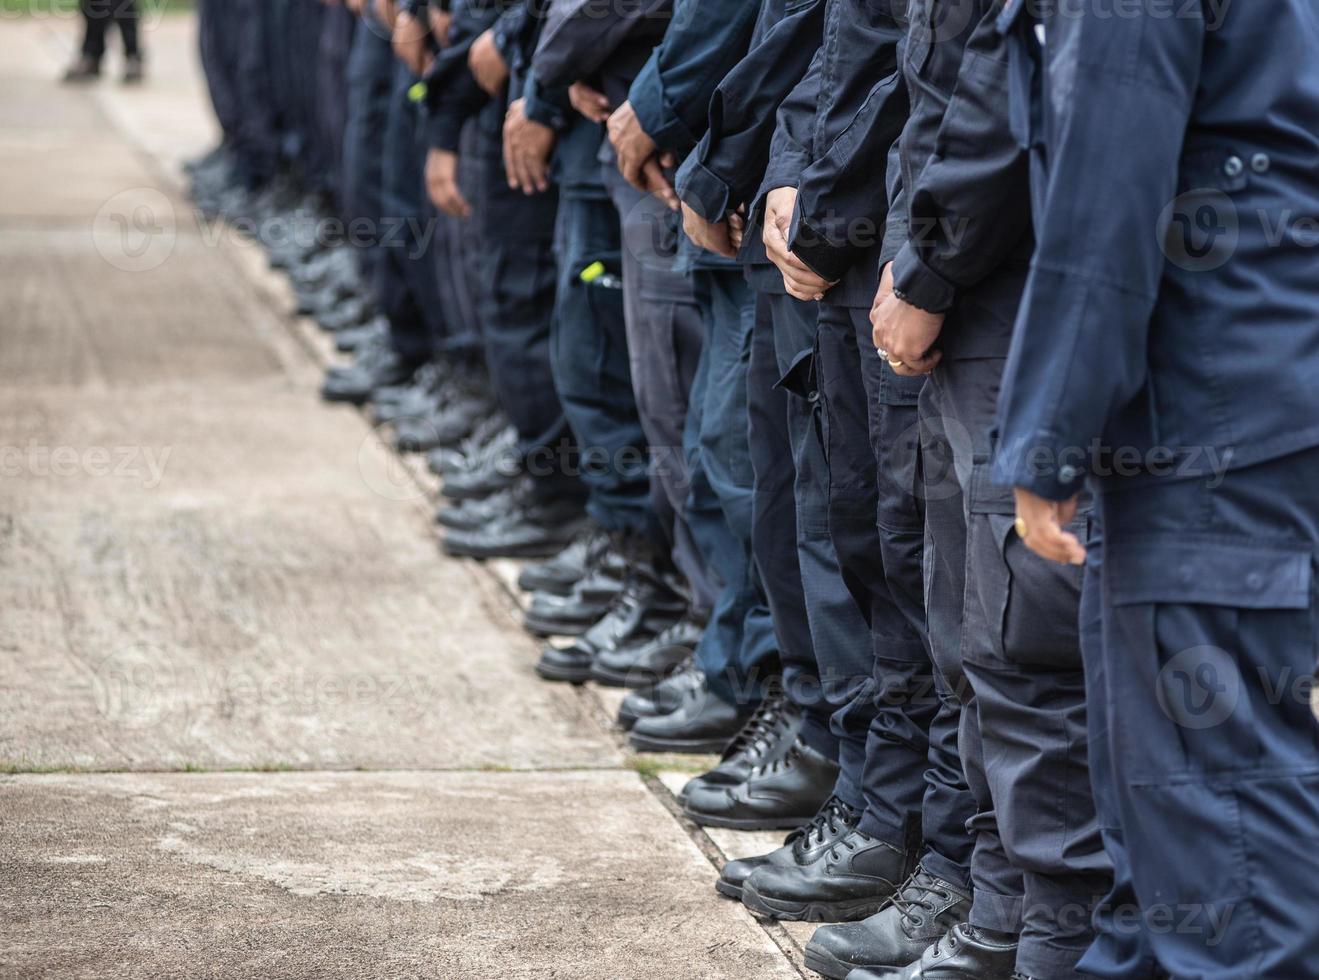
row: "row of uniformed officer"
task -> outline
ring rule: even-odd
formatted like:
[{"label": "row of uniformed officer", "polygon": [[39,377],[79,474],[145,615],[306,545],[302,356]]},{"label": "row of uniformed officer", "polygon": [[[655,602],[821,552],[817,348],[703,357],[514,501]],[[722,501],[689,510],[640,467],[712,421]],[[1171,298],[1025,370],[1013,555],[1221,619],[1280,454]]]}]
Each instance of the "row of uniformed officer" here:
[{"label": "row of uniformed officer", "polygon": [[[545,679],[631,685],[619,717],[639,749],[725,752],[681,794],[685,812],[702,825],[793,830],[782,849],[726,865],[715,887],[764,916],[825,922],[806,949],[807,966],[831,978],[1301,977],[1319,975],[1319,928],[1309,921],[1319,878],[1319,743],[1304,681],[1313,676],[1319,326],[1308,230],[1319,214],[1319,85],[1310,66],[1319,20],[1308,0],[1283,0],[1271,11],[1141,0],[1124,8],[1018,0],[681,0],[622,5],[413,1],[384,32],[408,63],[386,105],[416,135],[383,158],[381,181],[419,195],[422,153],[431,200],[452,219],[436,297],[399,254],[374,259],[395,270],[385,352],[361,367],[374,381],[425,360],[449,365],[432,387],[447,399],[457,350],[483,359],[523,471],[512,485],[477,443],[445,483],[477,498],[450,512],[456,554],[536,553],[585,497],[594,530],[527,575],[529,629],[578,638],[547,645],[537,669]],[[466,269],[477,317],[465,327],[453,269]],[[574,463],[533,470],[528,461],[558,441]],[[434,321],[408,356],[408,315]],[[404,94],[425,74],[424,119]],[[271,147],[259,140],[239,158],[267,166]],[[574,466],[600,448],[610,465]],[[461,243],[474,228],[480,262]]]}]

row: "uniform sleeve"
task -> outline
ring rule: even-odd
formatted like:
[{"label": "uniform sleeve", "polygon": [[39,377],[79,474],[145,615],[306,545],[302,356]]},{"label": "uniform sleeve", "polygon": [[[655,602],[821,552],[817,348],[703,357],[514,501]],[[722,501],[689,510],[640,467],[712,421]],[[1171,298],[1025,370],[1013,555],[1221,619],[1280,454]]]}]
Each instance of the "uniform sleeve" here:
[{"label": "uniform sleeve", "polygon": [[708,131],[678,173],[676,187],[679,196],[708,221],[718,221],[754,196],[770,162],[770,149],[779,107],[805,73],[821,41],[825,0],[812,0],[773,26],[717,87],[710,102]]},{"label": "uniform sleeve", "polygon": [[1158,11],[1104,20],[1088,10],[1048,24],[1045,40],[1042,109],[1050,170],[1037,223],[1037,249],[1016,324],[999,403],[1000,445],[993,472],[998,480],[1059,501],[1077,493],[1084,480],[1082,451],[1101,435],[1109,419],[1137,395],[1146,382],[1148,330],[1165,262],[1158,234],[1160,215],[1177,194],[1180,158],[1198,84],[1206,26],[1201,16],[1158,17]]},{"label": "uniform sleeve", "polygon": [[864,73],[870,88],[850,119],[832,123],[828,115],[841,111],[838,100],[819,99],[817,130],[840,133],[831,145],[816,154],[800,179],[798,200],[789,242],[794,253],[819,274],[831,281],[839,281],[860,255],[873,246],[882,234],[890,207],[885,181],[876,178],[907,117],[909,105],[897,58],[904,34],[896,22],[869,25],[839,34],[831,48],[825,48],[822,74],[832,77]]},{"label": "uniform sleeve", "polygon": [[628,3],[603,4],[595,0],[553,0],[534,58],[533,71],[539,83],[549,87],[566,87],[579,80],[589,78],[602,68],[618,48],[638,31],[651,30],[671,14],[672,0],[634,0]]},{"label": "uniform sleeve", "polygon": [[453,42],[441,51],[426,78],[427,85],[426,112],[423,130],[427,146],[457,153],[464,122],[483,108],[489,98],[476,82],[467,66],[469,50],[477,37],[494,24],[500,12],[481,7],[459,0],[454,5]]},{"label": "uniform sleeve", "polygon": [[779,107],[775,117],[776,124],[770,147],[769,162],[761,181],[757,201],[777,187],[798,187],[802,175],[811,162],[814,150],[815,113],[820,94],[823,65],[825,54],[822,46],[817,46],[813,53],[809,68]]},{"label": "uniform sleeve", "polygon": [[642,127],[660,149],[684,156],[690,152],[706,129],[710,99],[718,84],[746,52],[758,11],[758,0],[677,0],[671,22],[664,37],[633,82],[628,97]]},{"label": "uniform sleeve", "polygon": [[[953,91],[935,139],[935,151],[907,188],[908,239],[893,261],[894,289],[914,305],[930,312],[944,312],[953,306],[957,293],[976,284],[997,267],[1019,246],[1029,227],[1029,159],[1009,127],[1008,60],[1006,44],[997,27],[997,5],[987,5],[987,12],[968,37]],[[935,44],[931,57],[938,57],[946,45]]]}]

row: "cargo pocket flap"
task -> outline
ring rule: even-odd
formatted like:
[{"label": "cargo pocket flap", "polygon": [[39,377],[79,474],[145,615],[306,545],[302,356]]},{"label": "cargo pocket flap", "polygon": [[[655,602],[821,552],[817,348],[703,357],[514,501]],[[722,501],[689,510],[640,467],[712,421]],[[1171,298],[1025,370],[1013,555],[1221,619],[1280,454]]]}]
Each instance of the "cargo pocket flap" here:
[{"label": "cargo pocket flap", "polygon": [[970,486],[969,503],[969,512],[982,514],[1015,515],[1015,500],[1012,488],[996,484],[992,478],[992,466],[988,463],[976,463],[973,467]]},{"label": "cargo pocket flap", "polygon": [[1214,605],[1246,609],[1306,609],[1311,603],[1312,558],[1309,549],[1267,545],[1209,535],[1180,535],[1175,538],[1145,538],[1139,541],[1113,541],[1104,553],[1113,604],[1176,603]]},{"label": "cargo pocket flap", "polygon": [[788,368],[776,383],[774,387],[808,399],[815,388],[814,371],[814,348],[805,348],[793,358]]}]

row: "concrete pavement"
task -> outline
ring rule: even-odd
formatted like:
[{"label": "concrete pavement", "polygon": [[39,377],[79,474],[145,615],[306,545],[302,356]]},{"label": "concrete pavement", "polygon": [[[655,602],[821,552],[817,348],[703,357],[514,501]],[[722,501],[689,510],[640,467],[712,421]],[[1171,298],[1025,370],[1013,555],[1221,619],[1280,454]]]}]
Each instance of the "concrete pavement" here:
[{"label": "concrete pavement", "polygon": [[531,672],[537,648],[518,628],[505,565],[485,569],[441,558],[433,541],[425,475],[390,453],[358,411],[321,406],[315,393],[326,348],[314,330],[290,317],[287,292],[256,251],[223,228],[198,222],[179,190],[178,165],[215,139],[195,65],[191,20],[168,16],[150,29],[152,82],[141,91],[64,89],[53,82],[76,34],[72,20],[0,20],[0,495],[0,970],[0,977],[230,976],[723,978],[799,976],[801,930],[760,923],[711,888],[722,855],[772,847],[773,835],[706,835],[677,817],[670,789],[682,775],[646,776],[609,724],[616,697],[540,683]]}]

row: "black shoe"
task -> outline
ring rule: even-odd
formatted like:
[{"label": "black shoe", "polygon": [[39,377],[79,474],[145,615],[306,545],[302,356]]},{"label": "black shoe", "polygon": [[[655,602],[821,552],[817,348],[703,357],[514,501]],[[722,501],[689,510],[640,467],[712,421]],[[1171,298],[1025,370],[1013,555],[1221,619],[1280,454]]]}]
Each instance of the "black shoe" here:
[{"label": "black shoe", "polygon": [[802,725],[802,714],[779,690],[767,696],[755,713],[725,749],[720,763],[713,769],[688,781],[679,797],[685,801],[690,793],[735,785],[748,779],[753,771],[785,756],[795,744]]},{"label": "black shoe", "polygon": [[542,558],[554,555],[567,545],[586,523],[586,515],[579,500],[556,500],[552,501],[522,500],[507,514],[484,527],[470,530],[451,530],[442,540],[443,551],[450,556],[484,559],[505,558]]},{"label": "black shoe", "polygon": [[721,752],[742,728],[755,707],[731,704],[716,695],[707,684],[688,693],[676,709],[668,714],[638,719],[630,731],[629,742],[636,751],[705,754]]},{"label": "black shoe", "polygon": [[684,810],[696,824],[744,830],[792,829],[806,822],[832,794],[839,771],[837,762],[824,756],[807,745],[798,737],[785,754],[752,771],[744,781],[731,786],[694,787],[684,797]]},{"label": "black shoe", "polygon": [[336,334],[334,340],[336,350],[342,353],[354,353],[360,349],[373,343],[387,342],[388,331],[387,324],[378,318],[362,326],[344,330]]},{"label": "black shoe", "polygon": [[98,61],[86,56],[80,56],[65,72],[62,79],[64,83],[71,84],[88,83],[100,78],[100,66]]},{"label": "black shoe", "polygon": [[916,860],[915,853],[869,836],[854,826],[860,818],[860,811],[851,811],[853,828],[841,837],[814,862],[787,868],[765,868],[753,874],[743,886],[743,904],[753,912],[779,920],[835,922],[856,921],[873,915],[890,900],[910,874]]},{"label": "black shoe", "polygon": [[518,489],[514,488],[494,495],[483,500],[466,501],[456,506],[443,506],[438,509],[435,518],[438,523],[447,528],[462,531],[475,531],[492,525],[504,519],[518,508],[520,497]]},{"label": "black shoe", "polygon": [[472,466],[445,475],[441,489],[443,496],[453,500],[478,499],[483,498],[515,484],[524,470],[514,444],[491,453],[485,454],[478,458]]},{"label": "black shoe", "polygon": [[405,358],[393,350],[386,341],[366,346],[359,350],[352,364],[333,368],[327,373],[321,392],[326,401],[362,404],[370,400],[377,389],[407,381],[423,363],[424,359]]},{"label": "black shoe", "polygon": [[132,85],[141,84],[145,79],[144,61],[141,55],[126,56],[121,82],[125,85]]},{"label": "black shoe", "polygon": [[652,687],[631,692],[625,696],[618,710],[617,723],[624,731],[629,731],[639,719],[667,714],[677,709],[689,692],[701,688],[704,684],[704,674],[690,660],[669,676]]},{"label": "black shoe", "polygon": [[945,935],[925,949],[918,960],[899,968],[854,970],[847,980],[972,980],[1013,980],[1017,944],[994,940],[965,923],[953,926]]},{"label": "black shoe", "polygon": [[399,430],[399,448],[405,451],[425,452],[438,448],[459,445],[485,421],[497,412],[497,405],[488,390],[475,390],[468,385],[451,382],[444,390],[438,406],[429,414],[417,418],[406,435]]},{"label": "black shoe", "polygon": [[526,566],[519,575],[518,585],[523,591],[564,596],[571,594],[574,586],[586,573],[586,568],[610,545],[610,537],[605,531],[593,526],[581,534],[559,553],[546,561]]},{"label": "black shoe", "polygon": [[831,797],[810,822],[789,834],[783,846],[767,854],[731,861],[726,863],[715,886],[719,893],[741,901],[743,886],[748,878],[762,867],[792,867],[815,861],[843,835],[851,829],[854,818],[849,808],[835,797]]},{"label": "black shoe", "polygon": [[617,545],[626,564],[623,586],[611,602],[603,616],[564,650],[546,649],[543,667],[536,670],[544,679],[582,683],[590,678],[590,665],[602,650],[651,639],[683,616],[687,607],[686,598],[680,592],[675,573],[654,545],[646,541],[630,538],[620,540]]},{"label": "black shoe", "polygon": [[402,419],[422,417],[434,411],[441,399],[441,391],[449,375],[447,366],[438,361],[433,360],[426,363],[404,384],[384,387],[378,390],[373,401],[372,416],[376,423],[390,423]]},{"label": "black shoe", "polygon": [[333,308],[320,311],[316,317],[317,325],[325,331],[336,334],[363,326],[372,321],[377,315],[374,301],[367,294],[361,294],[338,304]]},{"label": "black shoe", "polygon": [[471,435],[456,447],[441,447],[427,453],[427,465],[432,472],[444,479],[461,474],[485,464],[491,456],[517,454],[518,439],[516,430],[500,412],[480,422]]},{"label": "black shoe", "polygon": [[600,651],[592,665],[592,680],[605,686],[636,688],[650,687],[691,658],[704,632],[704,625],[687,614],[652,639]]},{"label": "black shoe", "polygon": [[535,593],[524,615],[524,627],[535,636],[582,636],[604,617],[624,587],[628,572],[626,560],[616,547],[607,547],[598,553],[590,569],[574,586],[568,596],[558,596],[548,593]]},{"label": "black shoe", "polygon": [[845,980],[853,969],[901,968],[919,959],[923,951],[968,916],[971,904],[971,895],[968,890],[931,874],[919,866],[887,905],[876,914],[862,921],[821,927],[814,934],[805,949],[805,966],[833,980]]}]

